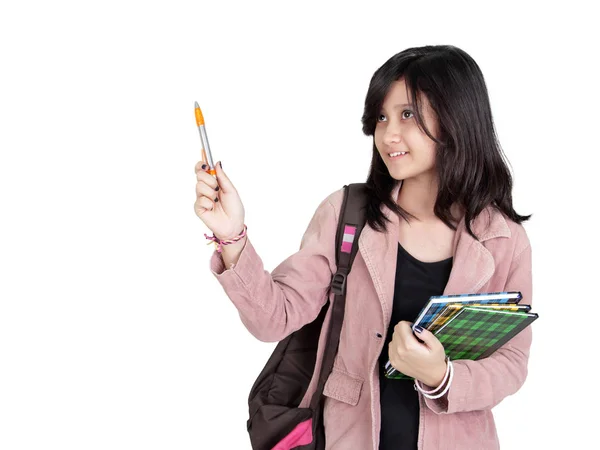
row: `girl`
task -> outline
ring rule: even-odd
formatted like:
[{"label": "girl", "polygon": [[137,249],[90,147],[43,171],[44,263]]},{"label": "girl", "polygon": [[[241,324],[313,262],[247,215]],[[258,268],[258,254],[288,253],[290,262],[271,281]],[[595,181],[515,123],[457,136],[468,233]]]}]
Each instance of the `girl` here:
[{"label": "girl", "polygon": [[[359,240],[359,251],[348,279],[346,311],[337,357],[325,388],[324,421],[327,449],[347,450],[384,449],[499,449],[492,408],[521,387],[525,381],[532,335],[530,326],[486,359],[447,361],[442,343],[428,330],[418,330],[417,340],[410,325],[431,295],[521,290],[524,304],[531,304],[531,249],[522,222],[530,217],[517,214],[512,206],[512,180],[495,133],[486,86],[480,68],[468,54],[454,46],[428,46],[408,49],[396,54],[374,73],[367,93],[362,121],[364,134],[373,136],[372,160],[367,182],[370,200],[366,223]],[[198,162],[195,212],[219,240],[231,240],[211,257],[211,269],[238,310],[244,325],[260,340],[276,342],[315,319],[324,304],[335,265],[334,239],[344,191],[335,191],[320,203],[303,237],[300,250],[269,273],[263,270],[262,262],[245,233],[244,210],[240,197],[219,163],[216,180]],[[416,381],[386,379],[382,370],[388,358],[393,366]],[[300,407],[306,406],[316,386],[312,382]]]}]

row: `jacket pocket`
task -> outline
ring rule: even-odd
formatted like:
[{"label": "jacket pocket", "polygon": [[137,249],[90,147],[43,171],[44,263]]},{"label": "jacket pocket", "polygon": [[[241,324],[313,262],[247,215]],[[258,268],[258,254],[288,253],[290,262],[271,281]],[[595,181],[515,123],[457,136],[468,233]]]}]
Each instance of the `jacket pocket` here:
[{"label": "jacket pocket", "polygon": [[323,395],[354,406],[358,404],[364,381],[363,379],[334,368],[324,386]]}]

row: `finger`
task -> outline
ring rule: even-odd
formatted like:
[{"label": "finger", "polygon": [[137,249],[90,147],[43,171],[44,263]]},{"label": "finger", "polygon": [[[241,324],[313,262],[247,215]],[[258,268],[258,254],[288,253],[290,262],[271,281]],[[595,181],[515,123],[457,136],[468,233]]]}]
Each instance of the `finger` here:
[{"label": "finger", "polygon": [[395,330],[393,334],[392,339],[389,344],[390,349],[392,349],[394,353],[401,354],[405,352],[406,346],[406,341],[402,333],[401,328],[396,325]]},{"label": "finger", "polygon": [[201,170],[196,173],[198,182],[202,182],[211,187],[212,189],[217,190],[218,184],[217,180],[211,175],[203,170]]},{"label": "finger", "polygon": [[397,324],[394,328],[395,332],[404,340],[409,339],[413,334],[409,322],[405,321],[401,321],[397,323]]},{"label": "finger", "polygon": [[195,169],[196,174],[203,172],[208,173],[209,173],[210,169],[210,167],[206,161],[200,161],[196,164]]},{"label": "finger", "polygon": [[[201,171],[202,170],[206,171],[208,168],[208,166],[206,162],[202,160],[200,162],[199,160],[195,166],[195,172]],[[205,167],[203,170],[202,166],[206,166]]]},{"label": "finger", "polygon": [[208,185],[204,181],[199,181],[196,186],[196,194],[198,198],[204,196],[208,198],[212,201],[217,201],[218,197],[218,193],[216,189]]},{"label": "finger", "polygon": [[197,199],[195,203],[195,208],[199,210],[211,211],[214,207],[214,202],[211,201],[208,197],[202,196]]},{"label": "finger", "polygon": [[388,345],[388,355],[390,359],[394,358],[396,360],[405,358],[406,353],[406,349],[405,345],[398,338],[397,340],[392,340]]},{"label": "finger", "polygon": [[436,336],[428,330],[419,326],[416,326],[414,332],[415,330],[416,337],[422,340],[430,348],[436,345],[438,340]]},{"label": "finger", "polygon": [[422,341],[421,342],[420,337],[418,334],[414,333],[410,322],[403,321],[397,325],[398,329],[397,335],[399,336],[399,340],[402,340],[403,344],[407,350],[411,350],[420,349]]},{"label": "finger", "polygon": [[226,194],[235,191],[235,187],[230,180],[223,170],[220,161],[215,165],[217,180],[219,185],[223,193]]}]

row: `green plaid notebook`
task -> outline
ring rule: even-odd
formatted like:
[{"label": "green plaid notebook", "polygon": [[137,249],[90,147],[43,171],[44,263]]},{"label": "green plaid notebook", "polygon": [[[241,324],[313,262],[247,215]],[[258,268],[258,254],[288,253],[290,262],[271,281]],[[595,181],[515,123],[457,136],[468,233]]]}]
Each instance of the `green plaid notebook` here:
[{"label": "green plaid notebook", "polygon": [[[482,359],[490,355],[538,318],[538,314],[526,312],[513,312],[466,306],[434,333],[443,345],[451,360],[467,359],[472,360]],[[386,372],[385,377],[393,379],[414,379],[391,368]]]},{"label": "green plaid notebook", "polygon": [[431,322],[427,328],[430,332],[434,333],[466,306],[475,307],[482,309],[490,309],[521,312],[529,312],[531,308],[531,305],[511,304],[477,304],[449,303],[438,314]]}]

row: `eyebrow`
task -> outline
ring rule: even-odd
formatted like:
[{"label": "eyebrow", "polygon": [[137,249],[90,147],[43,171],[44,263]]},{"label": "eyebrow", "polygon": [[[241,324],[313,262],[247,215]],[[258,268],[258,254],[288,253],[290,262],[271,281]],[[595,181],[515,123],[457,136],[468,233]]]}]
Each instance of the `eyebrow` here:
[{"label": "eyebrow", "polygon": [[[414,108],[414,105],[412,104],[408,104],[404,103],[406,104],[399,104],[393,105],[393,107],[391,108],[397,109],[401,107],[410,107]],[[382,104],[382,110],[386,110],[385,109]]]}]

